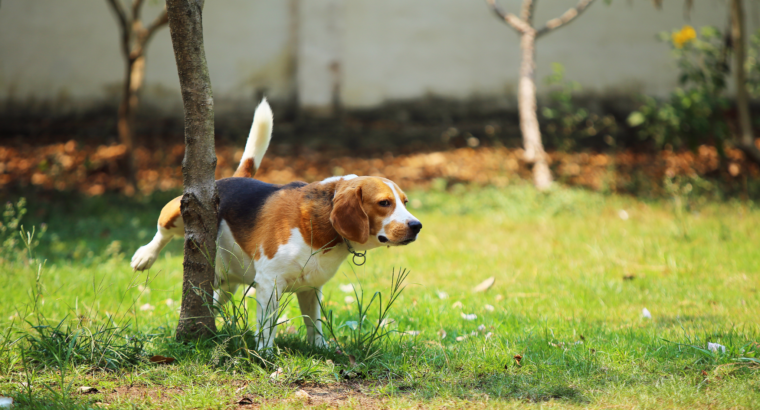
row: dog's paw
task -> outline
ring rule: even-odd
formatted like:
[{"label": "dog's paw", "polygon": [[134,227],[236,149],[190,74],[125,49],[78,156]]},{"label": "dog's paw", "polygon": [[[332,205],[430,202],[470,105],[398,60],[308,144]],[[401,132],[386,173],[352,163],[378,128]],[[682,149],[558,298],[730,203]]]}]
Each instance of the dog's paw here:
[{"label": "dog's paw", "polygon": [[157,258],[157,253],[148,244],[139,248],[135,253],[131,260],[131,266],[133,270],[142,271],[150,268],[153,264]]}]

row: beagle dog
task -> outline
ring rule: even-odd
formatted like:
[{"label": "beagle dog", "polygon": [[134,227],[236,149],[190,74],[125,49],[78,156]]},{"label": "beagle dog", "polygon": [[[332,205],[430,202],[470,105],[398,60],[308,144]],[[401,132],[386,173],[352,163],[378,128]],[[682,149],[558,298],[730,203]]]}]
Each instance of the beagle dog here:
[{"label": "beagle dog", "polygon": [[[416,240],[423,224],[406,209],[407,196],[393,181],[379,177],[338,176],[312,183],[295,182],[285,185],[270,184],[253,179],[269,144],[273,123],[272,109],[264,99],[255,111],[252,128],[239,166],[233,177],[217,180],[217,186],[220,199],[214,288],[216,304],[226,304],[240,285],[255,286],[257,299],[257,318],[260,334],[260,348],[272,346],[276,325],[272,312],[276,312],[281,294],[288,292],[296,293],[307,330],[308,341],[316,345],[324,345],[320,319],[320,302],[322,286],[335,275],[336,271],[349,254],[384,246],[406,245]],[[158,219],[157,232],[152,241],[138,249],[131,260],[131,268],[142,271],[151,267],[163,247],[174,237],[184,237],[184,225],[180,210],[180,197],[176,197],[163,208]]]}]

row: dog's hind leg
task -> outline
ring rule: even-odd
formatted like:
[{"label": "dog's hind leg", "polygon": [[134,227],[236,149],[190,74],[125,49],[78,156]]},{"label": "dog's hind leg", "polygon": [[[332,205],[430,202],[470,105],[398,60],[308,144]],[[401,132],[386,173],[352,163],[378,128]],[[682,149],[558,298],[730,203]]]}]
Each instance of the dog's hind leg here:
[{"label": "dog's hind leg", "polygon": [[221,280],[218,287],[214,290],[214,300],[217,306],[222,306],[226,304],[230,300],[237,290],[240,284],[230,282],[226,280]]},{"label": "dog's hind leg", "polygon": [[135,270],[141,271],[150,268],[157,258],[161,250],[176,236],[184,236],[184,225],[180,211],[181,196],[169,202],[162,210],[158,221],[156,234],[151,242],[139,248],[135,253],[131,260],[131,267]]},{"label": "dog's hind leg", "polygon": [[298,292],[297,296],[299,303],[301,312],[307,331],[307,340],[313,345],[319,347],[324,347],[325,345],[323,337],[320,316],[320,301],[322,294],[321,287],[317,288],[312,288]]},{"label": "dog's hind leg", "polygon": [[281,293],[278,289],[275,283],[268,281],[262,281],[262,283],[257,283],[256,292],[257,310],[258,338],[259,336],[258,347],[259,351],[273,346],[279,314],[279,300]]}]

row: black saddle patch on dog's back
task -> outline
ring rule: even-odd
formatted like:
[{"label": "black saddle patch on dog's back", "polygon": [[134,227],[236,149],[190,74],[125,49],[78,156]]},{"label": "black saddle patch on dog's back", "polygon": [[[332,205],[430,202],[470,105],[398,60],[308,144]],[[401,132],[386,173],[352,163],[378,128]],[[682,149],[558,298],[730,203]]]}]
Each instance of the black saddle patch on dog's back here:
[{"label": "black saddle patch on dog's back", "polygon": [[270,184],[252,178],[232,177],[216,181],[220,200],[219,211],[219,224],[223,218],[229,223],[241,226],[246,231],[252,231],[261,208],[269,197],[276,192],[283,189],[298,189],[308,184],[301,182],[294,182],[286,185]]}]

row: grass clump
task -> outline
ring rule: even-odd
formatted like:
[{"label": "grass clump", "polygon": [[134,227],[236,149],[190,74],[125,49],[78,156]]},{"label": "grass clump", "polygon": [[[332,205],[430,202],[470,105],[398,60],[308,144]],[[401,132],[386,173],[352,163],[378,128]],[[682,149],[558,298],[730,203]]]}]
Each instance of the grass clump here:
[{"label": "grass clump", "polygon": [[[61,369],[67,366],[86,366],[93,369],[114,371],[136,365],[140,360],[145,358],[145,336],[137,334],[128,326],[117,325],[111,318],[102,323],[84,325],[85,318],[80,320],[78,325],[67,324],[67,317],[54,326],[29,323],[32,330],[24,336],[27,344],[24,349],[25,357],[32,363],[48,367]],[[44,317],[40,316],[36,322],[40,323],[48,322]]]},{"label": "grass clump", "polygon": [[[409,277],[409,271],[401,268],[397,273],[394,268],[391,275],[390,293],[383,305],[383,293],[379,291],[374,293],[367,302],[364,295],[364,289],[360,284],[358,290],[352,285],[356,309],[348,318],[353,320],[346,320],[340,325],[336,326],[334,314],[331,309],[325,309],[320,300],[320,307],[325,313],[324,327],[327,333],[338,345],[344,352],[357,355],[360,359],[368,361],[380,354],[379,345],[388,340],[390,334],[395,331],[387,329],[392,325],[388,320],[388,315],[393,305],[404,290],[403,282]],[[375,302],[377,315],[375,319],[371,308]]]}]

